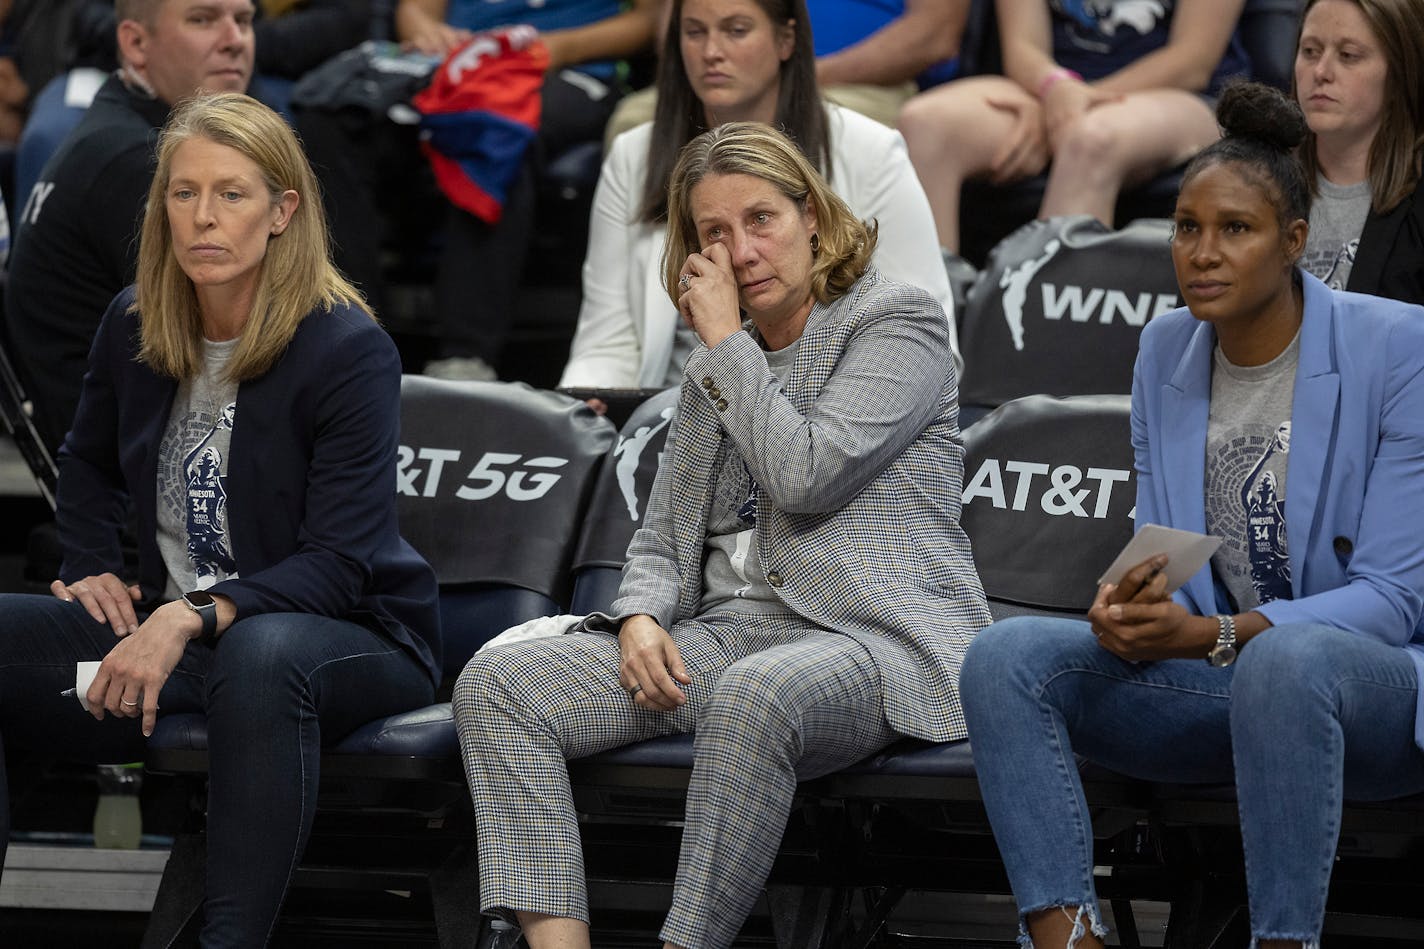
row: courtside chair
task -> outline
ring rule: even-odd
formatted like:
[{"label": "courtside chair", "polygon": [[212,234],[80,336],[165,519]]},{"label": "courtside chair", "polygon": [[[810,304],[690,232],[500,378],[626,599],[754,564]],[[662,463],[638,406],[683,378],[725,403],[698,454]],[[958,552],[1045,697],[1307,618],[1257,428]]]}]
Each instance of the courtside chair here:
[{"label": "courtside chair", "polygon": [[674,387],[647,399],[629,416],[599,476],[573,560],[574,584],[571,612],[579,615],[606,610],[617,596],[628,545],[645,518],[653,482],[661,463],[666,439],[676,411],[681,389]]},{"label": "courtside chair", "polygon": [[959,322],[959,340],[966,367],[959,389],[962,418],[976,418],[987,409],[1033,393],[1060,396],[1129,393],[1141,329],[1154,317],[1180,306],[1179,294],[1169,249],[1170,221],[1142,219],[1114,232],[1086,215],[1030,222],[999,243],[970,289]]},{"label": "courtside chair", "polygon": [[964,433],[966,456],[961,523],[972,541],[976,564],[995,618],[1027,611],[1082,615],[1092,603],[1099,577],[1133,535],[1136,483],[1130,435],[1130,398],[1126,395],[1088,395],[1059,398],[1037,395],[1016,399],[996,408]]}]

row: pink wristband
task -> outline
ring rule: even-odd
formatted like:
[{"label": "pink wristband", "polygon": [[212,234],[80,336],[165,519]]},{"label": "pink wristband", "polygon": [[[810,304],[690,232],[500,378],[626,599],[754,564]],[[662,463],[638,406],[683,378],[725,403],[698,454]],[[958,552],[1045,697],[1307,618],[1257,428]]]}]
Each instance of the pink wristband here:
[{"label": "pink wristband", "polygon": [[1041,99],[1060,81],[1065,79],[1082,80],[1082,76],[1078,72],[1062,67],[1057,67],[1044,76],[1038,85],[1036,92],[1037,98]]}]

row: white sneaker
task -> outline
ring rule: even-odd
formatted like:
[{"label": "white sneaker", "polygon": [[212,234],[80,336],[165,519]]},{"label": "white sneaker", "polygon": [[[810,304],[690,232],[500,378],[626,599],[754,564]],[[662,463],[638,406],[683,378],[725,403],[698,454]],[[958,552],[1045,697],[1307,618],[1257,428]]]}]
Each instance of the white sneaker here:
[{"label": "white sneaker", "polygon": [[432,378],[461,381],[498,381],[498,374],[489,364],[479,357],[448,357],[429,361],[424,365],[423,374]]}]

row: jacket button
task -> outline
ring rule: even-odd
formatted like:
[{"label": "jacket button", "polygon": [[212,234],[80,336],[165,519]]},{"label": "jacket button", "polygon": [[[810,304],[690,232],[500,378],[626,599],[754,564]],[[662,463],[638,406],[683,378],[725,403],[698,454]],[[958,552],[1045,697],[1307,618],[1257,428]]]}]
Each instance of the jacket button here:
[{"label": "jacket button", "polygon": [[721,394],[719,388],[714,387],[708,391],[708,395],[713,399],[717,399],[721,398]]},{"label": "jacket button", "polygon": [[714,381],[712,377],[708,376],[703,378],[701,384],[704,389],[711,390],[714,385]]},{"label": "jacket button", "polygon": [[783,578],[779,572],[775,571],[771,571],[766,576],[767,583],[774,587],[779,587],[784,583]]},{"label": "jacket button", "polygon": [[728,406],[727,400],[719,398],[716,403],[716,406],[719,411],[725,411]]},{"label": "jacket button", "polygon": [[1337,536],[1333,541],[1333,547],[1336,554],[1343,557],[1350,556],[1353,551],[1353,544],[1347,537],[1341,536]]}]

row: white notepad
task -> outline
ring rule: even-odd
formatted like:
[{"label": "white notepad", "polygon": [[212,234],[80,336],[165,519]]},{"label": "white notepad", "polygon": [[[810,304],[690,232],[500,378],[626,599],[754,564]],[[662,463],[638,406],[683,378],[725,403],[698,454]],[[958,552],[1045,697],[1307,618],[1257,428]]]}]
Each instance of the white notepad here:
[{"label": "white notepad", "polygon": [[1148,523],[1138,531],[1099,579],[1099,583],[1118,583],[1127,571],[1146,560],[1159,554],[1167,554],[1168,562],[1164,569],[1167,579],[1166,593],[1174,592],[1202,568],[1222,542],[1222,538]]}]

